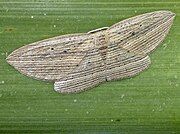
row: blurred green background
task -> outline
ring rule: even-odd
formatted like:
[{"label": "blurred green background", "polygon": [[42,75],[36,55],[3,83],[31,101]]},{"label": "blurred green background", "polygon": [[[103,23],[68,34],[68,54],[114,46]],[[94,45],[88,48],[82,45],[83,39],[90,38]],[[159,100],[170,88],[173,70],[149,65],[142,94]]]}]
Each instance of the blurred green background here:
[{"label": "blurred green background", "polygon": [[[137,134],[155,133],[168,134],[173,134],[180,133],[180,0],[114,0],[110,1],[106,0],[17,0],[0,0],[0,133],[83,133],[104,134],[119,133],[126,134],[130,133]],[[74,33],[87,32],[90,30],[106,26],[109,26],[122,20],[136,15],[157,10],[169,10],[176,13],[176,18],[168,36],[162,44],[154,53],[150,55],[152,62],[150,68],[134,78],[104,83],[97,87],[82,93],[65,95],[56,93],[53,89],[53,84],[32,79],[21,74],[12,67],[6,63],[5,58],[14,50],[24,45],[47,38],[65,34]]]}]

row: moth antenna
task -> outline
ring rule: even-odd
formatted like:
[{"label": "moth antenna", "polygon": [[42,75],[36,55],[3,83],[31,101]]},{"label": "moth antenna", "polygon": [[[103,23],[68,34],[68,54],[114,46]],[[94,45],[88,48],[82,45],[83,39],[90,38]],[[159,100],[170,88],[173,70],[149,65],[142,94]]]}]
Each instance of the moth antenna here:
[{"label": "moth antenna", "polygon": [[97,28],[99,29],[92,30],[86,33],[89,34],[96,33],[97,32],[106,30],[110,27],[103,27],[101,28]]}]

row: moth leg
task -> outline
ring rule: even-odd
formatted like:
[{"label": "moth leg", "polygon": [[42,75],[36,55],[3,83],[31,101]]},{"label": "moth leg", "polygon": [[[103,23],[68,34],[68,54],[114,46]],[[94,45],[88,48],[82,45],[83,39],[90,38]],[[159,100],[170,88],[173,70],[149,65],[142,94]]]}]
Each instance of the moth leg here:
[{"label": "moth leg", "polygon": [[88,89],[98,85],[99,84],[105,81],[106,81],[106,79],[104,73],[106,72],[99,72],[101,73],[97,73],[90,75],[85,76],[72,79],[69,79],[60,81],[56,81],[54,84],[54,90],[61,93],[71,93],[80,92]]},{"label": "moth leg", "polygon": [[151,63],[150,60],[149,56],[146,56],[141,59],[134,62],[131,62],[122,66],[117,67],[113,67],[112,69],[107,70],[107,79],[108,81],[113,80],[121,79],[130,77],[134,76],[138,74],[149,67],[150,63]]}]

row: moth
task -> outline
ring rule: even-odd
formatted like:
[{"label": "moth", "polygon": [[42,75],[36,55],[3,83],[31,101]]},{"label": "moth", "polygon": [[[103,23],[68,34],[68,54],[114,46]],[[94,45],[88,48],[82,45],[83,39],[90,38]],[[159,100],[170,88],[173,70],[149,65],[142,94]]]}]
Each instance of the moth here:
[{"label": "moth", "polygon": [[90,31],[86,33],[71,34],[54,37],[33,43],[22,47],[12,52],[7,58],[7,62],[20,72],[25,75],[36,79],[54,82],[54,90],[61,93],[70,93],[79,92],[96,86],[103,82],[131,77],[133,77],[149,67],[150,63],[151,63],[149,55],[164,39],[172,25],[175,14],[170,11],[156,11],[136,16],[119,22],[109,27],[105,27]]}]

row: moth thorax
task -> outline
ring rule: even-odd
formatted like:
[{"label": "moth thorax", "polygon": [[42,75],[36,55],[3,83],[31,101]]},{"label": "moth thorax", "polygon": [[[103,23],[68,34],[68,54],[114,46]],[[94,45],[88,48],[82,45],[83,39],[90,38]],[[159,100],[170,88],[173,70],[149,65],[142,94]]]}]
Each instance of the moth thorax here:
[{"label": "moth thorax", "polygon": [[106,46],[107,44],[107,42],[105,34],[103,34],[99,35],[96,39],[96,45],[100,47],[102,46]]},{"label": "moth thorax", "polygon": [[96,35],[95,42],[96,46],[97,46],[102,59],[104,62],[106,60],[107,46],[108,43],[107,40],[106,36],[103,32],[101,35],[100,33],[97,37]]}]

